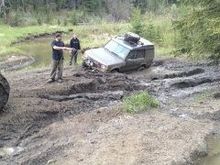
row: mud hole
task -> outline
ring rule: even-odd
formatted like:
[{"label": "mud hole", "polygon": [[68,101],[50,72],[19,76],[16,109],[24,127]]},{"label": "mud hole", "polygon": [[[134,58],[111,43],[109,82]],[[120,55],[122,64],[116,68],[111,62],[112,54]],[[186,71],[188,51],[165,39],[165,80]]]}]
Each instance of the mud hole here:
[{"label": "mud hole", "polygon": [[[100,134],[99,130],[105,125],[109,127],[113,126],[111,133],[107,132],[113,138],[121,135],[123,140],[127,135],[114,134],[115,130],[115,123],[110,123],[124,115],[120,110],[116,110],[120,105],[122,98],[135,92],[144,90],[157,97],[161,104],[161,108],[155,112],[150,112],[134,117],[134,124],[131,128],[137,130],[135,123],[140,126],[140,131],[148,134],[138,119],[141,118],[142,123],[148,127],[147,123],[154,123],[163,121],[167,128],[171,126],[174,131],[172,121],[180,125],[184,125],[184,129],[188,127],[193,127],[189,131],[192,136],[190,142],[194,142],[195,138],[202,144],[202,139],[198,140],[199,135],[203,136],[208,133],[213,122],[219,120],[220,116],[220,112],[216,107],[212,112],[207,110],[196,112],[192,110],[188,107],[194,107],[189,102],[197,94],[206,91],[214,91],[219,88],[220,74],[220,69],[215,66],[210,66],[205,63],[196,64],[170,59],[164,60],[156,60],[151,68],[140,72],[122,73],[103,73],[79,69],[73,69],[69,68],[65,70],[64,83],[46,84],[49,70],[23,73],[9,73],[7,77],[11,84],[12,89],[9,103],[1,113],[0,120],[0,164],[45,164],[49,161],[55,163],[61,161],[62,163],[62,158],[68,157],[66,164],[70,163],[74,158],[74,164],[86,164],[91,160],[92,164],[98,163],[109,162],[91,156],[99,151],[96,147],[89,153],[91,146],[105,147],[101,139],[111,140],[106,137],[104,132]],[[176,164],[180,163],[187,164],[191,164],[197,158],[204,155],[199,152],[196,156],[192,156],[196,149],[186,147],[182,152],[189,152],[182,159],[181,152],[175,154],[168,150],[175,157],[158,158],[158,161],[154,160],[150,160],[150,155],[137,155],[138,160],[131,160],[132,164],[144,164],[149,161],[152,164]],[[121,129],[125,131],[129,128],[130,119],[125,118],[121,121],[125,126],[120,125]],[[83,143],[83,139],[94,139],[89,145]],[[73,158],[69,153],[74,153],[82,148],[81,152]],[[163,136],[151,131],[147,138],[151,139],[152,135]],[[160,151],[152,146],[156,140],[151,144],[152,150],[160,155]],[[173,135],[173,140],[184,135],[179,135],[177,131],[177,135]],[[125,164],[125,160],[120,159],[117,164]],[[158,129],[160,126],[156,123],[156,130],[159,132],[164,129]],[[88,159],[82,158],[84,154],[92,159]],[[192,130],[200,127],[204,128],[198,131]],[[141,145],[139,140],[134,146]],[[135,148],[141,153],[146,151]],[[166,124],[166,118],[171,121],[167,123]],[[136,132],[130,132],[129,138],[130,136]],[[163,141],[162,147],[167,142]],[[154,115],[158,114],[158,120]],[[185,145],[182,141],[179,145]],[[154,120],[148,118],[153,116]],[[177,130],[183,128],[178,126]],[[149,154],[154,154],[149,150]],[[100,142],[95,141],[99,138]],[[174,146],[170,147],[175,150]],[[75,136],[71,134],[71,130]],[[197,132],[195,135],[193,131]],[[184,132],[188,130],[182,130]]]}]

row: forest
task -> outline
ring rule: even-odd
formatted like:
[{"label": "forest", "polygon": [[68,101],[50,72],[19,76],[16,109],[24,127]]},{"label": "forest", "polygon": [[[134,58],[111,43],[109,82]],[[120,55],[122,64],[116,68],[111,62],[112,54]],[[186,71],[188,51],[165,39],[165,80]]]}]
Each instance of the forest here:
[{"label": "forest", "polygon": [[1,24],[6,24],[14,27],[25,26],[40,26],[43,24],[53,25],[54,24],[62,26],[88,24],[97,24],[101,22],[119,23],[131,23],[131,30],[147,38],[164,47],[172,45],[172,49],[168,52],[177,55],[186,54],[193,57],[211,58],[217,61],[220,57],[220,0],[117,0],[119,1],[111,0],[0,0],[0,20]]}]

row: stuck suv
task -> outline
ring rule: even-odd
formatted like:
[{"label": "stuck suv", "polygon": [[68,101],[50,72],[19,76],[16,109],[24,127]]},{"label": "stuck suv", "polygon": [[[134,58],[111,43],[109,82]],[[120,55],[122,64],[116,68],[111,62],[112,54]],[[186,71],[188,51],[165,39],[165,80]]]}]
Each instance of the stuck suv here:
[{"label": "stuck suv", "polygon": [[87,50],[84,55],[83,60],[83,65],[87,67],[95,68],[101,71],[108,72],[113,72],[115,71],[120,72],[132,70],[139,70],[150,67],[154,58],[154,44],[136,34],[130,32],[128,33],[127,33],[123,36],[118,36],[116,37],[111,39],[104,47],[93,49]]}]

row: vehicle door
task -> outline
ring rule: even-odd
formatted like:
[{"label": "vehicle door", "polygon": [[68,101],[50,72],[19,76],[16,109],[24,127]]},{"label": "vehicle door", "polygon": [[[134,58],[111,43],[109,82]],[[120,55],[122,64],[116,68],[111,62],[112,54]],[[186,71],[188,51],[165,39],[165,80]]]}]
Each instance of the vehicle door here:
[{"label": "vehicle door", "polygon": [[126,69],[124,70],[130,70],[139,68],[144,62],[145,55],[145,51],[143,50],[134,50],[130,52],[126,59],[126,66],[125,64]]}]

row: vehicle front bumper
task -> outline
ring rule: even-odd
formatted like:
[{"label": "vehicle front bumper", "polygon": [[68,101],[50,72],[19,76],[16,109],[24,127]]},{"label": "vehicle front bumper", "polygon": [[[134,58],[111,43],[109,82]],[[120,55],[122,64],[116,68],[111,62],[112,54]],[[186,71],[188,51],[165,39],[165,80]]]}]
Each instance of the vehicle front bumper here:
[{"label": "vehicle front bumper", "polygon": [[98,70],[104,72],[108,72],[108,67],[102,64],[99,64],[97,61],[97,63],[92,60],[88,59],[84,59],[83,62],[83,66],[93,69]]}]

